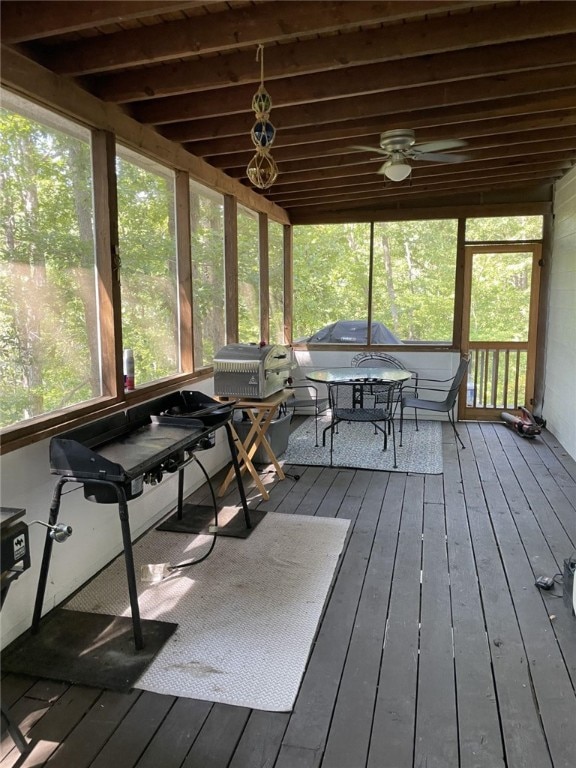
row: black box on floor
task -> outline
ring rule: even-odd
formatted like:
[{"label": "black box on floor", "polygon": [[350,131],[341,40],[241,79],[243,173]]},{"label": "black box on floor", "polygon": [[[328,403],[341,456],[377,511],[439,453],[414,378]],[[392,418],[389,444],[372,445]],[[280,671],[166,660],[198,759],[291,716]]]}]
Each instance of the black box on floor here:
[{"label": "black box on floor", "polygon": [[[285,414],[271,421],[266,434],[267,439],[273,452],[278,459],[287,449],[290,431],[291,414]],[[246,439],[252,425],[251,420],[234,420],[234,426],[242,442]],[[269,464],[270,460],[266,451],[262,446],[259,446],[253,457],[253,464]]]}]

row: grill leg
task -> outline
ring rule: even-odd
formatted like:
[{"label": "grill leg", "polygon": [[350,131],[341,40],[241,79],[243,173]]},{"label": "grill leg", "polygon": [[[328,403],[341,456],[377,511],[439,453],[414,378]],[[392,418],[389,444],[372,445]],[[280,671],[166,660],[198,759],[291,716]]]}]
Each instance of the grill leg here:
[{"label": "grill leg", "polygon": [[184,481],[184,469],[183,467],[178,470],[178,486],[177,509],[177,519],[182,521],[183,517],[183,503]]},{"label": "grill leg", "polygon": [[136,582],[131,538],[128,511],[128,506],[125,493],[123,487],[115,486],[118,497],[119,512],[124,550],[124,554],[132,618],[134,641],[136,650],[141,650],[144,646]]},{"label": "grill leg", "polygon": [[29,752],[32,745],[26,742],[22,733],[16,723],[12,719],[8,710],[5,710],[3,706],[1,709],[1,717],[3,725],[6,727],[16,746],[22,755],[23,754]]}]

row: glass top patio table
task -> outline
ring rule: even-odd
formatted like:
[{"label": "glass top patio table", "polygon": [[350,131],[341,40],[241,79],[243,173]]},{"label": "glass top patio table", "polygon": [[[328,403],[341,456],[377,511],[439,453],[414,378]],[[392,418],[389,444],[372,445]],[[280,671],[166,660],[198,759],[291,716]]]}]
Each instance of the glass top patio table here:
[{"label": "glass top patio table", "polygon": [[404,382],[411,378],[412,374],[410,371],[396,368],[376,367],[371,368],[361,367],[335,367],[312,371],[306,374],[306,379],[316,382],[327,384],[343,383],[362,384],[377,384],[391,382]]}]

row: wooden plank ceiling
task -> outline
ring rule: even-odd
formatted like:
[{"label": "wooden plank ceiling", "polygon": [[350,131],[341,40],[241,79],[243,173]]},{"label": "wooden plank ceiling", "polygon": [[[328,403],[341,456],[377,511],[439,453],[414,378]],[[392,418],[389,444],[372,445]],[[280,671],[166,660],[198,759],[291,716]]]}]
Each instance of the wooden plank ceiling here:
[{"label": "wooden plank ceiling", "polygon": [[[280,170],[276,183],[262,194],[286,209],[293,221],[320,221],[347,215],[360,218],[375,209],[426,208],[467,203],[550,200],[551,184],[573,166],[576,156],[576,2],[477,2],[443,0],[378,2],[283,2],[279,0],[212,2],[131,1],[107,2],[6,2],[1,3],[2,41],[54,72],[70,78],[101,99],[118,105],[130,115],[250,187],[245,168],[255,151],[249,133],[255,119],[250,104],[260,82],[260,63],[255,59],[259,43],[264,46],[264,81],[273,103],[270,118],[278,133],[270,150]],[[353,144],[378,148],[382,131],[413,128],[417,144],[454,139],[466,141],[466,147],[447,151],[467,157],[459,163],[411,160],[412,175],[403,182],[391,182],[378,172],[386,158],[372,152],[351,150]]]}]

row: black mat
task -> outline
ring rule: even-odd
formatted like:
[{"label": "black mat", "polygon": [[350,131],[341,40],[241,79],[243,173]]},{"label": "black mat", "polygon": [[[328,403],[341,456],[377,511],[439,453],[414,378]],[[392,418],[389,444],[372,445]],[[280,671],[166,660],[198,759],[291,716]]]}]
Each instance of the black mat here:
[{"label": "black mat", "polygon": [[196,505],[185,503],[182,510],[182,519],[176,513],[157,526],[156,530],[200,534],[215,534],[219,536],[225,536],[239,538],[248,538],[267,513],[263,510],[249,509],[251,528],[246,527],[244,512],[241,508],[237,510],[218,510],[218,529],[214,529],[215,516],[213,507],[208,505]]},{"label": "black mat", "polygon": [[177,628],[177,624],[150,620],[141,620],[145,648],[137,651],[134,644],[132,618],[59,609],[55,609],[42,619],[36,636],[27,632],[11,644],[2,654],[2,672],[12,672],[121,692],[129,691],[150,664],[157,653]]}]

